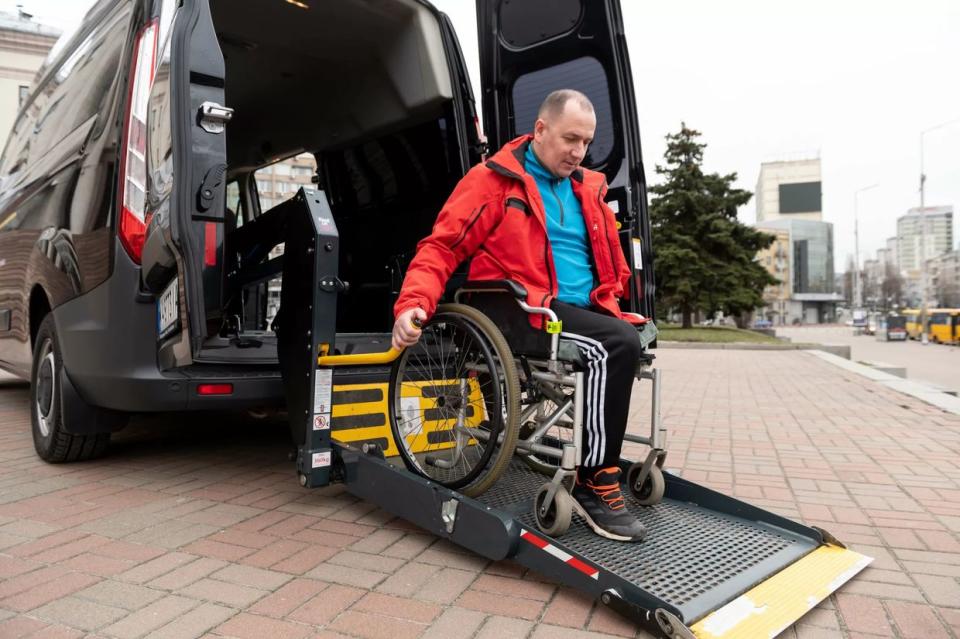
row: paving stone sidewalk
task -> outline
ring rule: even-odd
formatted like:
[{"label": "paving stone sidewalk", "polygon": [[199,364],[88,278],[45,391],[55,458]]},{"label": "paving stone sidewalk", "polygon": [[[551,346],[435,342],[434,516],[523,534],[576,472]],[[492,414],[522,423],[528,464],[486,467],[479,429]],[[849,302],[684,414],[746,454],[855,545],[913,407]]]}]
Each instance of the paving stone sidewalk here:
[{"label": "paving stone sidewalk", "polygon": [[[491,563],[423,532],[334,487],[311,491],[299,488],[286,455],[283,427],[222,414],[142,418],[116,437],[108,458],[83,464],[47,465],[34,455],[29,429],[28,387],[0,381],[0,638],[279,637],[459,638],[647,636],[604,608],[510,562]],[[825,528],[853,548],[876,558],[871,566],[781,636],[793,639],[844,637],[959,638],[960,623],[960,419],[799,351],[660,351],[659,365],[664,372],[663,413],[670,437],[667,466],[685,477],[789,517]],[[633,399],[630,428],[638,433],[649,427],[647,393]]]}]

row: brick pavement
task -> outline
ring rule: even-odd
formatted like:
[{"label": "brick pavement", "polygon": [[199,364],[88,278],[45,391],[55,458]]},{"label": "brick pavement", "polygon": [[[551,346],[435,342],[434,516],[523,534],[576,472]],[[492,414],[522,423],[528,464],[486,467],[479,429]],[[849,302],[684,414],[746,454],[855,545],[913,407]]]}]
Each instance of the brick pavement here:
[{"label": "brick pavement", "polygon": [[[27,387],[0,384],[0,637],[112,637],[369,637],[401,638],[639,636],[628,623],[586,599],[510,562],[491,563],[425,533],[334,487],[311,491],[299,488],[287,460],[282,428],[226,415],[143,418],[116,437],[110,456],[95,462],[57,466],[40,463],[31,448]],[[778,513],[826,528],[853,548],[876,558],[873,565],[782,635],[792,639],[843,637],[958,638],[960,632],[960,419],[800,352],[706,351],[660,351],[660,367],[665,372],[663,413],[671,438],[667,465],[687,477]],[[631,411],[635,424],[647,423],[646,397],[636,397]]]}]

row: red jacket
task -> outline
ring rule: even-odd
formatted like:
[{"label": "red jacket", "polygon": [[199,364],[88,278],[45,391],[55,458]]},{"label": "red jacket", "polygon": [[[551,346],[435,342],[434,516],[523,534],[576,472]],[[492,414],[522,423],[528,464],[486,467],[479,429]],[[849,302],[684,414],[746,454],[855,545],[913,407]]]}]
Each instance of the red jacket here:
[{"label": "red jacket", "polygon": [[[451,274],[460,263],[470,257],[469,280],[513,279],[527,288],[529,305],[549,307],[558,290],[552,253],[547,235],[544,206],[534,179],[524,171],[523,155],[533,136],[525,135],[512,140],[485,163],[474,166],[458,184],[440,212],[430,235],[418,244],[417,252],[407,271],[400,295],[394,307],[395,316],[413,307],[419,307],[431,316]],[[571,175],[573,192],[580,202],[590,241],[594,268],[598,281],[590,296],[594,307],[622,319],[618,299],[624,295],[631,272],[623,255],[614,214],[604,201],[607,189],[605,177],[600,173],[580,168]],[[531,325],[542,327],[542,315],[531,315]]]}]

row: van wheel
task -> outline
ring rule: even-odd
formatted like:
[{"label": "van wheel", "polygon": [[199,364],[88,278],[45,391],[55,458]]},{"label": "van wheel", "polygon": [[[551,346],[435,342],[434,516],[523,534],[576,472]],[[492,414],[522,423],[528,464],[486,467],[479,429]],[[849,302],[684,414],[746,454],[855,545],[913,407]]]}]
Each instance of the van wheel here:
[{"label": "van wheel", "polygon": [[75,435],[65,432],[63,425],[62,401],[59,376],[62,368],[62,361],[52,314],[48,314],[43,320],[36,336],[31,377],[31,412],[32,434],[36,452],[43,460],[55,463],[87,460],[100,456],[105,452],[110,438],[110,433]]}]

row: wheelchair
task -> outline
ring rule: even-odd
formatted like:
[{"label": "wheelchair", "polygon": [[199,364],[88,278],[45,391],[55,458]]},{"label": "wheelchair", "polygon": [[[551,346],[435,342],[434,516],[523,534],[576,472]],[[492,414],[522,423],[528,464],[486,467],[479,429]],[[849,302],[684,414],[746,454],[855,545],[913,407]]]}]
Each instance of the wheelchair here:
[{"label": "wheelchair", "polygon": [[[485,492],[504,474],[515,456],[547,478],[534,497],[534,515],[539,529],[550,536],[562,535],[570,525],[574,508],[571,492],[581,458],[585,393],[585,362],[574,342],[561,338],[559,320],[551,308],[528,306],[526,289],[511,280],[465,282],[454,296],[454,303],[440,305],[430,320],[421,326],[421,341],[404,351],[393,362],[389,383],[388,412],[391,431],[400,456],[409,470],[473,498]],[[624,440],[650,446],[647,456],[626,469],[626,488],[641,506],[659,503],[666,487],[662,469],[666,454],[665,433],[659,418],[660,374],[653,366],[654,356],[644,351],[636,366],[636,379],[652,381],[651,426],[649,438],[628,434]],[[653,322],[645,322],[637,328],[644,347],[657,335]],[[545,315],[547,331],[536,330],[529,324],[529,314]]]}]

